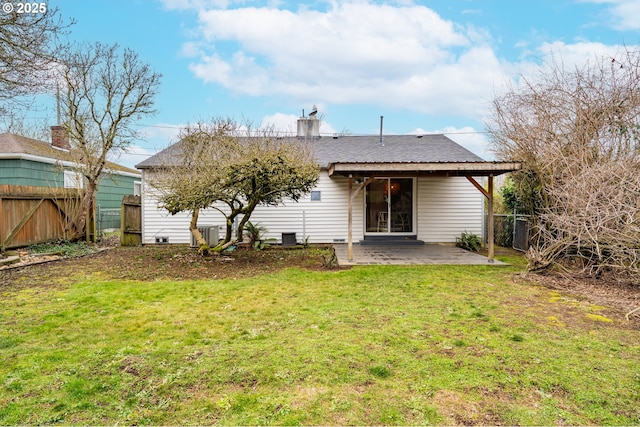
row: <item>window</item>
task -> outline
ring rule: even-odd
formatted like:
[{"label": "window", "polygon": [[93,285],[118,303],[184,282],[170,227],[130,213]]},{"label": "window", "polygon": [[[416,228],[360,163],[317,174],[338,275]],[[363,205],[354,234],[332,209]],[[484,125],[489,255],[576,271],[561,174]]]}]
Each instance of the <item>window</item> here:
[{"label": "window", "polygon": [[64,170],[64,188],[69,188],[80,189],[84,188],[84,180],[82,174],[78,172],[69,170]]},{"label": "window", "polygon": [[311,191],[310,197],[311,195],[311,201],[321,201],[321,191]]},{"label": "window", "polygon": [[141,196],[141,181],[135,181],[134,184],[134,193],[132,193],[136,196]]}]

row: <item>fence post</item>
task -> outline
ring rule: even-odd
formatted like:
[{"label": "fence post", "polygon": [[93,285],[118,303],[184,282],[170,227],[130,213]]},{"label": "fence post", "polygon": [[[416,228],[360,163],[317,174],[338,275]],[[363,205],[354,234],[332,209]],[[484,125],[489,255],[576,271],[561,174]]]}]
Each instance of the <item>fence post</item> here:
[{"label": "fence post", "polygon": [[514,208],[513,214],[513,218],[512,227],[513,227],[512,232],[512,247],[513,249],[516,241],[516,227],[517,213],[517,209]]}]

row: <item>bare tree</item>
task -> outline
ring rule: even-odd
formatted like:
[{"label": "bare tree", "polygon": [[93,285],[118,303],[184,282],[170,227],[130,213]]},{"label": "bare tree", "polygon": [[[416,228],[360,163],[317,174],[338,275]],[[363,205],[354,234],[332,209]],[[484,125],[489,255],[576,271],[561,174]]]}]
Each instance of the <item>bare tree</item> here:
[{"label": "bare tree", "polygon": [[65,49],[65,45],[60,42],[60,36],[65,34],[74,21],[64,22],[58,13],[58,8],[48,8],[47,3],[28,3],[29,13],[18,13],[17,7],[26,7],[27,2],[16,4],[6,3],[4,7],[10,7],[13,11],[4,10],[0,15],[0,101],[13,100],[24,95],[29,95],[43,92],[51,82],[49,78],[56,61]]},{"label": "bare tree", "polygon": [[530,268],[539,270],[560,265],[573,271],[595,276],[608,272],[640,274],[640,68],[640,52],[628,51],[616,58],[601,58],[580,68],[567,69],[556,62],[549,64],[535,79],[523,80],[523,85],[495,99],[492,118],[487,124],[497,153],[502,158],[516,158],[523,161],[523,169],[513,174],[514,186],[521,205],[533,215],[537,232],[528,254]]},{"label": "bare tree", "polygon": [[153,71],[149,64],[142,62],[134,51],[127,49],[121,50],[118,45],[107,46],[97,43],[82,48],[67,55],[62,62],[63,66],[62,79],[65,85],[65,91],[62,103],[66,120],[65,127],[68,134],[72,154],[78,167],[78,171],[84,176],[86,183],[79,216],[76,220],[76,229],[84,230],[88,213],[93,211],[94,196],[100,179],[105,169],[105,164],[110,153],[128,147],[137,135],[134,126],[137,120],[154,113],[154,99],[160,84],[161,75]]},{"label": "bare tree", "polygon": [[22,108],[13,108],[9,107],[0,112],[0,132],[7,132],[34,139],[45,141],[50,140],[51,128],[51,123],[47,117],[42,117],[36,120],[27,120],[27,115],[29,111]]},{"label": "bare tree", "polygon": [[[200,210],[209,208],[219,211],[226,219],[226,231],[224,240],[214,248],[214,252],[219,252],[232,243],[243,240],[244,228],[255,208],[260,205],[276,206],[287,200],[297,201],[314,187],[318,179],[319,169],[308,146],[295,138],[280,138],[273,128],[255,129],[248,125],[240,126],[231,120],[216,119],[209,123],[201,123],[184,129],[180,142],[165,151],[164,168],[156,172],[150,183],[159,192],[161,203],[170,213],[191,212],[190,230],[198,242],[201,251],[205,252],[210,249],[196,228]],[[240,217],[236,239],[232,241],[232,228],[235,220]]]}]

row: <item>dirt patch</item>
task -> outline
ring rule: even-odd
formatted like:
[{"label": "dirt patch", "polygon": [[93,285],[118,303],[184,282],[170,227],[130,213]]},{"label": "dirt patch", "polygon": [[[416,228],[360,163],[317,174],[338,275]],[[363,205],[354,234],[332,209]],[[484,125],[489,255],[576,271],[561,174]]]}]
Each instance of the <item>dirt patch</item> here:
[{"label": "dirt patch", "polygon": [[623,320],[635,329],[640,329],[640,282],[619,282],[614,280],[592,279],[585,278],[577,279],[565,277],[558,274],[543,274],[524,273],[516,276],[515,281],[543,286],[549,289],[572,295],[574,297],[596,305],[609,307],[614,309],[607,311],[620,320]]},{"label": "dirt patch", "polygon": [[327,270],[323,265],[323,258],[328,251],[328,247],[290,248],[273,247],[267,250],[257,251],[240,248],[227,254],[204,257],[198,254],[196,250],[187,246],[175,245],[151,245],[142,247],[102,247],[99,252],[73,259],[61,259],[48,263],[15,265],[0,272],[0,291],[19,288],[42,286],[54,286],[72,277],[98,274],[103,279],[148,280],[175,280],[240,278],[278,271],[288,267],[297,267],[312,270]]},{"label": "dirt patch", "polygon": [[[613,308],[612,315],[618,319],[622,320],[635,329],[640,329],[640,278],[631,279],[624,281],[611,277],[604,276],[598,279],[588,278],[572,278],[557,272],[550,272],[545,274],[524,273],[516,275],[515,280],[520,283],[532,284],[570,295],[574,300],[582,300],[595,305]],[[496,246],[495,251],[496,256],[509,256],[522,255],[522,253],[513,249]]]},{"label": "dirt patch", "polygon": [[[284,248],[275,246],[263,251],[255,251],[244,248],[219,256],[203,257],[193,248],[180,245],[150,245],[142,247],[119,247],[116,240],[106,240],[96,248],[99,252],[73,259],[60,259],[59,255],[44,256],[40,255],[28,255],[23,257],[26,264],[15,264],[0,271],[0,292],[14,289],[58,286],[75,277],[98,275],[103,279],[136,280],[175,280],[240,278],[275,272],[288,267],[297,267],[310,270],[326,270],[324,258],[328,256],[329,245],[304,248]],[[554,275],[521,274],[515,277],[516,281],[546,287],[595,304],[614,308],[618,319],[627,321],[624,316],[628,314],[628,324],[634,328],[640,328],[640,310],[630,313],[640,306],[640,283],[629,282],[625,284],[613,281],[584,279],[576,280]],[[499,249],[507,254],[512,254],[511,250]]]},{"label": "dirt patch", "polygon": [[488,411],[483,402],[473,402],[466,398],[463,394],[449,390],[441,390],[436,393],[433,398],[433,403],[438,407],[439,411],[445,419],[445,425],[464,425],[468,426],[477,425],[502,425],[501,419]]}]

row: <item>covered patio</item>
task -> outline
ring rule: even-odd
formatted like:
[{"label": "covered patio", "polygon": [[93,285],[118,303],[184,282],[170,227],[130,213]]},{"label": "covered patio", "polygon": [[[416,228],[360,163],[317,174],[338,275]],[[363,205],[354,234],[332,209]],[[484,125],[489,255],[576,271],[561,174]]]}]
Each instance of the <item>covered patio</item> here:
[{"label": "covered patio", "polygon": [[[345,259],[347,263],[360,263],[353,240],[353,203],[356,196],[378,177],[390,176],[401,177],[426,177],[430,176],[451,177],[464,177],[487,199],[487,240],[488,257],[482,257],[482,263],[494,263],[493,213],[494,199],[494,176],[522,169],[522,162],[475,161],[455,162],[439,162],[393,162],[371,163],[337,162],[330,165],[329,170],[329,176],[340,175],[348,178],[348,189],[349,195],[347,208],[348,216],[348,235]],[[411,253],[411,248],[402,248],[407,254],[407,264],[417,263],[408,260],[416,260],[417,250]],[[359,247],[360,255],[371,260],[373,253],[371,249]],[[387,250],[395,254],[392,258],[397,258],[402,251],[395,245]],[[481,262],[474,262],[468,257],[460,257],[467,262],[448,262],[456,264],[473,264]],[[487,184],[486,188],[477,181],[478,176],[486,178]],[[456,259],[455,254],[458,248],[452,247],[450,259]],[[441,256],[434,256],[433,260],[441,260]],[[433,249],[439,245],[429,245]],[[424,258],[425,253],[417,256]],[[377,258],[381,261],[384,257],[372,257]],[[425,263],[438,263],[436,262],[421,262]]]},{"label": "covered patio", "polygon": [[490,263],[489,258],[476,253],[470,252],[449,244],[428,244],[412,246],[386,245],[378,245],[372,246],[356,244],[352,246],[353,255],[351,261],[349,257],[348,244],[334,244],[339,266],[370,265],[420,265],[433,264],[466,265],[507,265],[495,259]]}]

